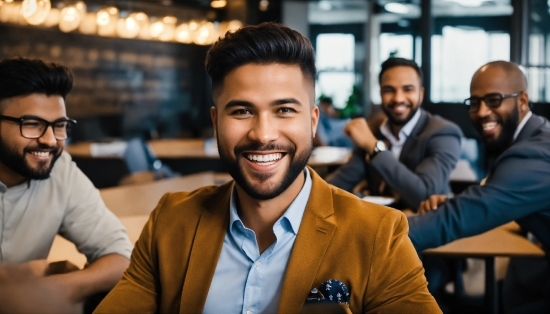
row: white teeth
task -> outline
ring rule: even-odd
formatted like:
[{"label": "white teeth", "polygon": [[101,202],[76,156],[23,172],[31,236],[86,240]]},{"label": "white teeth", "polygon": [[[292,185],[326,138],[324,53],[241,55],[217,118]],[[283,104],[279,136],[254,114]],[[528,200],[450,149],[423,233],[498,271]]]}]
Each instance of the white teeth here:
[{"label": "white teeth", "polygon": [[252,161],[263,162],[272,162],[278,160],[282,158],[282,153],[274,153],[276,154],[258,155],[254,155],[250,154],[246,156],[246,158]]},{"label": "white teeth", "polygon": [[30,153],[32,154],[39,157],[48,157],[50,153],[48,152],[44,152],[34,151]]},{"label": "white teeth", "polygon": [[483,123],[482,126],[483,130],[490,130],[496,127],[497,125],[497,123],[495,122],[486,122],[488,123]]}]

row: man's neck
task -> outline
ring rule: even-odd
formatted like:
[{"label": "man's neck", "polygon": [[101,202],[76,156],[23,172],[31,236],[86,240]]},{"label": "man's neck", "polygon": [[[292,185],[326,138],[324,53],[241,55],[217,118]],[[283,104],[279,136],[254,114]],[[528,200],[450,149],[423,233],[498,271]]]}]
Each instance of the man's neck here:
[{"label": "man's neck", "polygon": [[399,140],[399,133],[404,126],[405,125],[395,125],[391,123],[389,123],[389,126],[392,133],[397,140]]},{"label": "man's neck", "polygon": [[238,198],[237,206],[239,215],[244,225],[254,231],[256,235],[260,254],[276,240],[273,230],[273,226],[277,220],[281,217],[300,192],[305,181],[305,176],[303,171],[290,186],[280,195],[270,200],[258,200],[251,197],[237,185],[236,187]]},{"label": "man's neck", "polygon": [[26,181],[28,179],[24,177],[15,172],[2,163],[0,163],[0,182],[2,182],[8,188],[18,185]]}]

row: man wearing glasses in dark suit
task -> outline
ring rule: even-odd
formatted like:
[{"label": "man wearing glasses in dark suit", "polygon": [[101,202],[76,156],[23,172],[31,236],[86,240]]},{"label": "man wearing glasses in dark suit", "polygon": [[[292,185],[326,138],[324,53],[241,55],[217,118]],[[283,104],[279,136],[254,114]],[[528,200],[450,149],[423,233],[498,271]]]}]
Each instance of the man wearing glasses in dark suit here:
[{"label": "man wearing glasses in dark suit", "polygon": [[[482,185],[471,186],[462,193],[450,199],[443,195],[434,195],[421,204],[419,211],[425,214],[409,218],[410,228],[409,236],[418,252],[445,244],[454,240],[479,234],[511,221],[515,221],[526,231],[532,234],[547,252],[550,248],[550,200],[548,193],[550,186],[550,124],[548,120],[531,112],[527,90],[527,79],[519,67],[512,62],[495,61],[482,66],[473,76],[470,88],[471,97],[465,100],[465,105],[469,108],[471,120],[482,136],[485,144],[489,163],[488,174]],[[534,276],[542,281],[538,284],[532,283],[525,286],[533,290],[522,295],[528,295],[528,299],[520,301],[515,298],[504,298],[504,307],[520,309],[524,312],[547,312],[550,307],[548,294],[550,286],[549,281],[542,278],[549,278],[549,267],[541,267],[541,274]],[[518,269],[514,261],[510,264],[509,271]],[[546,299],[542,302],[536,301],[538,297]],[[505,285],[505,294],[509,286]]]},{"label": "man wearing glasses in dark suit", "polygon": [[[73,81],[72,75],[66,67],[33,59],[16,58],[0,61],[0,312],[63,312],[81,302],[91,295],[112,288],[128,266],[132,247],[123,225],[106,207],[101,198],[99,192],[71,160],[69,154],[63,151],[65,143],[76,121],[66,118],[65,98],[71,89]],[[89,264],[85,269],[62,274],[49,275],[53,268],[47,268],[46,259],[57,233],[74,243],[79,251],[86,255]]]}]

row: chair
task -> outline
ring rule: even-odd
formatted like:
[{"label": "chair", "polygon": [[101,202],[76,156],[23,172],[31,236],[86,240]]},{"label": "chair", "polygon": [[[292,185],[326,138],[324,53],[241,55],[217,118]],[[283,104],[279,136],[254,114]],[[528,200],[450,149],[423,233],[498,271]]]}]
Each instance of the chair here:
[{"label": "chair", "polygon": [[128,144],[125,152],[123,156],[129,175],[121,179],[120,184],[124,184],[144,182],[177,176],[178,174],[173,171],[167,166],[162,163],[154,154],[148,145],[142,138],[136,137],[127,141]]}]

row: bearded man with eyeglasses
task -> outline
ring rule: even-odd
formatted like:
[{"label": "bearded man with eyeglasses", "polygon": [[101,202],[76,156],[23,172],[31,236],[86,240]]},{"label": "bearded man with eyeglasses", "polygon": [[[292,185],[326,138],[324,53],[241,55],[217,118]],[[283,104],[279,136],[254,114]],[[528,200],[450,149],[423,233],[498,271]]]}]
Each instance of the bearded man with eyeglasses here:
[{"label": "bearded man with eyeglasses", "polygon": [[[464,103],[469,111],[472,122],[481,134],[487,149],[489,163],[488,172],[483,185],[471,186],[462,193],[450,199],[442,195],[434,195],[420,205],[419,211],[425,214],[409,218],[410,229],[409,236],[418,252],[445,244],[454,240],[479,234],[514,220],[539,243],[546,252],[550,252],[550,176],[550,121],[531,112],[527,90],[527,79],[519,67],[514,63],[505,61],[495,61],[482,66],[473,76],[470,88],[470,96]],[[507,279],[520,281],[509,285],[505,282],[503,303],[507,310],[535,313],[550,312],[550,266],[546,259],[537,261],[537,265],[526,265],[527,261],[515,259],[510,263]],[[536,275],[517,275],[517,269],[539,271]],[[535,278],[537,282],[525,283],[527,278]],[[512,291],[520,288],[524,290],[520,294]]]},{"label": "bearded man with eyeglasses", "polygon": [[[65,67],[35,59],[16,58],[0,61],[0,312],[75,312],[77,306],[89,296],[99,292],[107,291],[114,286],[128,266],[132,247],[123,225],[106,207],[100,196],[99,192],[71,160],[70,155],[63,151],[66,140],[76,122],[66,116],[65,99],[72,87],[73,79],[71,72]],[[53,274],[45,261],[57,233],[74,243],[79,251],[87,257],[88,265],[85,269],[63,274]]]}]

